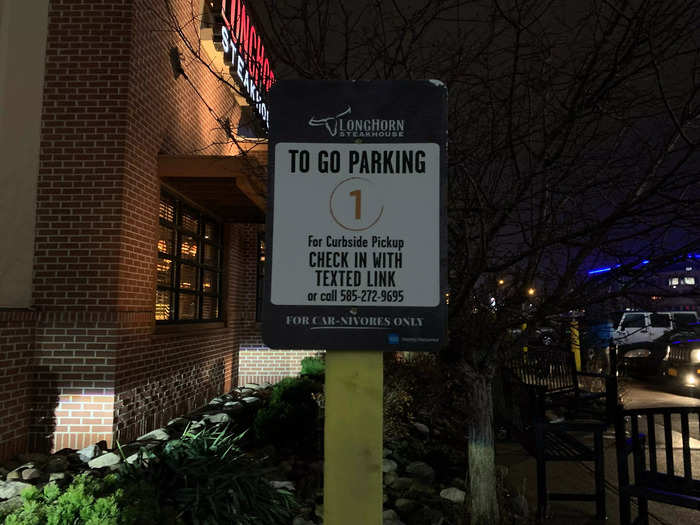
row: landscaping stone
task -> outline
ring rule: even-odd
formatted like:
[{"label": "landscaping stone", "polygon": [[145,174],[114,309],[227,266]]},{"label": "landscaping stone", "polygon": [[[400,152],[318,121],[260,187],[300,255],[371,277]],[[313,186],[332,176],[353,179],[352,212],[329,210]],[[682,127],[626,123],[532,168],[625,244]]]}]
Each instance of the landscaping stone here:
[{"label": "landscaping stone", "polygon": [[9,499],[20,495],[23,490],[33,486],[30,484],[18,481],[0,481],[0,499]]},{"label": "landscaping stone", "polygon": [[406,491],[410,487],[413,482],[413,478],[402,477],[398,477],[390,484],[391,488],[396,490],[400,492],[401,491]]},{"label": "landscaping stone", "polygon": [[269,481],[270,485],[274,488],[280,490],[278,489],[283,489],[291,491],[294,491],[295,489],[294,483],[290,481]]},{"label": "landscaping stone", "polygon": [[392,455],[392,450],[388,448],[383,448],[383,457],[386,458]]},{"label": "landscaping stone", "polygon": [[0,501],[0,517],[7,515],[22,507],[23,503],[22,502],[21,496],[17,495],[11,498],[4,501]]},{"label": "landscaping stone", "polygon": [[59,483],[66,482],[71,478],[70,475],[65,472],[52,472],[49,476],[49,481],[51,482],[55,482]]},{"label": "landscaping stone", "polygon": [[456,504],[463,504],[465,501],[466,493],[462,490],[455,487],[450,487],[440,491],[440,496],[441,498]]},{"label": "landscaping stone", "polygon": [[243,388],[239,390],[241,396],[250,396],[256,392],[254,389],[248,388]]},{"label": "landscaping stone", "polygon": [[97,457],[101,454],[101,449],[95,444],[86,447],[78,451],[77,453],[81,460],[86,463]]},{"label": "landscaping stone", "polygon": [[216,424],[228,423],[230,420],[230,416],[225,413],[219,413],[215,414],[209,414],[205,415],[202,419],[205,423]]},{"label": "landscaping stone", "polygon": [[249,397],[245,397],[241,400],[249,405],[255,405],[261,402],[260,398],[251,396]]},{"label": "landscaping stone", "polygon": [[400,498],[395,501],[395,506],[398,513],[403,516],[415,511],[419,506],[417,502],[413,500],[404,498]]},{"label": "landscaping stone", "polygon": [[35,468],[28,468],[21,471],[21,475],[22,479],[26,481],[34,480],[42,478],[42,473],[39,469]]},{"label": "landscaping stone", "polygon": [[239,402],[235,401],[229,401],[224,404],[224,408],[225,410],[233,412],[234,414],[239,412],[243,410],[244,406]]},{"label": "landscaping stone", "polygon": [[437,495],[437,490],[432,483],[427,483],[419,479],[412,480],[412,482],[407,491],[406,496],[410,498],[420,499],[422,500],[427,498],[429,499]]},{"label": "landscaping stone", "polygon": [[382,462],[382,472],[385,473],[393,472],[397,470],[398,466],[396,462],[390,459],[383,459]]},{"label": "landscaping stone", "polygon": [[425,425],[421,423],[417,422],[413,422],[412,424],[415,429],[424,437],[428,437],[430,433],[430,432],[429,428]]},{"label": "landscaping stone", "polygon": [[435,471],[431,466],[424,462],[417,461],[409,464],[406,468],[406,473],[410,475],[430,482],[434,481],[435,477]]},{"label": "landscaping stone", "polygon": [[137,441],[153,440],[154,441],[169,441],[170,437],[169,433],[163,428],[159,428],[137,438]]},{"label": "landscaping stone", "polygon": [[210,405],[220,405],[224,403],[224,400],[220,397],[215,397],[207,404]]},{"label": "landscaping stone", "polygon": [[109,452],[93,459],[88,462],[88,465],[93,469],[113,466],[119,464],[121,461],[121,457],[117,454],[113,452]]},{"label": "landscaping stone", "polygon": [[16,469],[14,470],[9,472],[6,476],[6,480],[9,481],[15,481],[21,479],[21,470]]},{"label": "landscaping stone", "polygon": [[399,517],[395,510],[391,509],[390,509],[383,511],[382,517],[384,521],[388,520],[395,521],[399,520]]},{"label": "landscaping stone", "polygon": [[391,486],[395,481],[398,477],[398,474],[394,471],[390,472],[384,473],[383,477],[383,481],[384,485],[386,485]]}]

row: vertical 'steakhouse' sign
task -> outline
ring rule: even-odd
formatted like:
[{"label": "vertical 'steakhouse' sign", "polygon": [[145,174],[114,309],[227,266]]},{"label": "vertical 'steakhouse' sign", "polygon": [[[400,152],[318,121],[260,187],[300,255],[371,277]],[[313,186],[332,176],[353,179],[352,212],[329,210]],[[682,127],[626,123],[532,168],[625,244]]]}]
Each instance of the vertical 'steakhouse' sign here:
[{"label": "vertical 'steakhouse' sign", "polygon": [[229,73],[242,87],[244,93],[254,106],[256,111],[268,128],[269,126],[269,113],[266,100],[266,96],[275,79],[260,33],[253,22],[250,11],[243,0],[217,0],[221,5],[219,16],[215,16],[214,41],[222,48],[225,63],[229,65]]},{"label": "vertical 'steakhouse' sign", "polygon": [[445,201],[446,188],[447,92],[444,85],[436,81],[287,81],[275,83],[270,93],[271,113],[267,244],[269,268],[267,272],[263,332],[264,343],[273,348],[296,348],[408,350],[436,349],[444,342],[446,330],[446,256]]}]

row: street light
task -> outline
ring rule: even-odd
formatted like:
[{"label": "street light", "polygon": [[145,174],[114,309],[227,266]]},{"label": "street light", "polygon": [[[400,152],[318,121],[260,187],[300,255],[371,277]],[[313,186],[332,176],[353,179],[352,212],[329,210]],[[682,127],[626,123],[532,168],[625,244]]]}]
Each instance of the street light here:
[{"label": "street light", "polygon": [[527,294],[530,296],[533,296],[535,294],[535,290],[534,288],[530,288],[527,290]]}]

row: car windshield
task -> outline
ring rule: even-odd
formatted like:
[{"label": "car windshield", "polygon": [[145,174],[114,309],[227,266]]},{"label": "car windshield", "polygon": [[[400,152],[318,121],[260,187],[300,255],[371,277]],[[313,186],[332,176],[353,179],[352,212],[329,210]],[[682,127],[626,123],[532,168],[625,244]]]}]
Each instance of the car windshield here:
[{"label": "car windshield", "polygon": [[686,326],[681,329],[666,333],[665,337],[669,342],[671,344],[676,344],[684,342],[691,340],[700,340],[700,323],[695,323],[692,325]]}]

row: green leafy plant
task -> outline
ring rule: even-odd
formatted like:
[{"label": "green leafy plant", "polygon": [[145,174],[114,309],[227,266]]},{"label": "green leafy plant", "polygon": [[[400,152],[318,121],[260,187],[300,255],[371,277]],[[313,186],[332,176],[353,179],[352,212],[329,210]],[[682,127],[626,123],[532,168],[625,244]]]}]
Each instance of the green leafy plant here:
[{"label": "green leafy plant", "polygon": [[279,382],[273,389],[268,406],[263,408],[257,413],[254,425],[256,437],[263,442],[267,442],[280,446],[295,447],[306,452],[312,452],[317,443],[316,436],[318,421],[319,407],[313,396],[322,391],[322,384],[307,377],[293,378],[289,377]]},{"label": "green leafy plant", "polygon": [[157,453],[144,452],[141,459],[130,465],[125,463],[119,477],[125,483],[150,487],[162,507],[176,509],[177,518],[187,523],[206,525],[228,524],[245,525],[281,525],[290,523],[297,503],[290,492],[273,488],[264,477],[267,472],[259,462],[248,456],[239,449],[238,443],[242,436],[232,434],[228,426],[192,432],[187,428],[180,439],[170,441]]},{"label": "green leafy plant", "polygon": [[59,487],[53,483],[47,484],[41,492],[35,486],[22,492],[23,507],[8,516],[5,521],[5,525],[54,525],[73,524],[96,525],[118,525],[132,522],[120,519],[120,507],[125,505],[123,498],[124,494],[121,489],[114,490],[102,481],[85,474],[76,477],[69,487],[62,494]]},{"label": "green leafy plant", "polygon": [[301,376],[323,376],[325,373],[325,363],[323,359],[318,357],[305,357],[301,362]]}]

